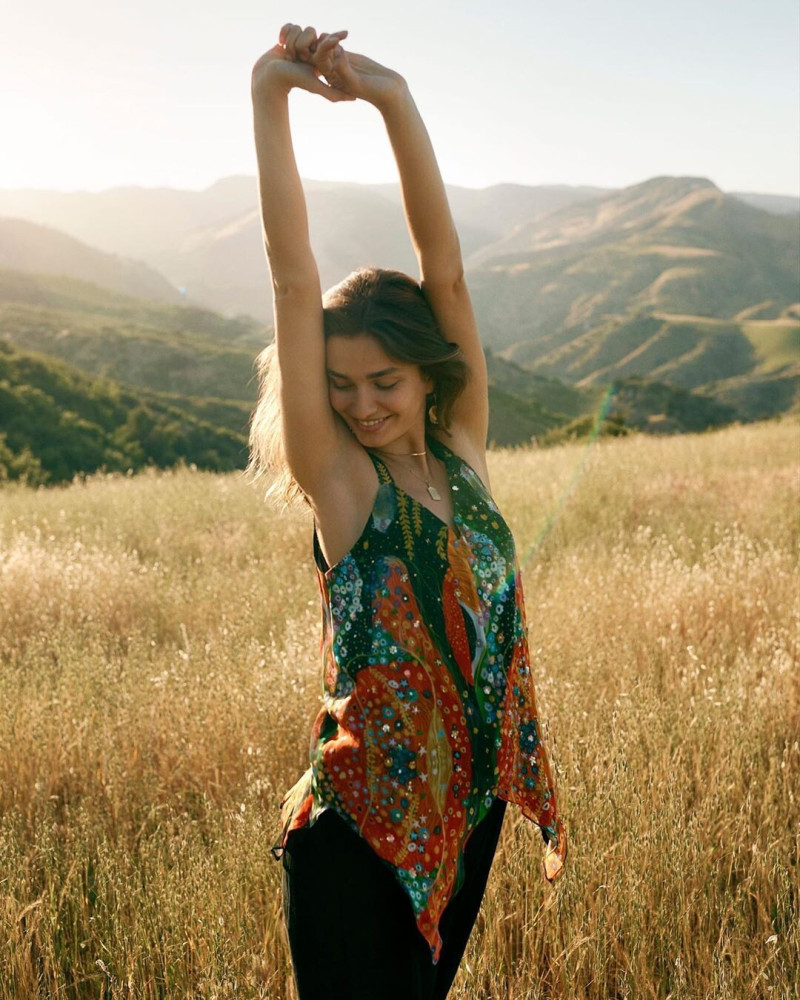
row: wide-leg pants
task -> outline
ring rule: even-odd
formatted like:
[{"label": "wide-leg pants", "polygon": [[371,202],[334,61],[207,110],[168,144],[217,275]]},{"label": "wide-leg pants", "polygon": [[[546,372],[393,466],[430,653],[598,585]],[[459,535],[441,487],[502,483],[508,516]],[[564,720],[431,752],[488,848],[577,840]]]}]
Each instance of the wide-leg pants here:
[{"label": "wide-leg pants", "polygon": [[438,964],[433,964],[429,945],[418,930],[409,898],[391,871],[363,838],[356,834],[332,808],[325,811],[313,826],[291,832],[282,859],[283,910],[289,939],[293,967],[300,1000],[444,1000],[452,984],[479,911],[500,834],[506,803],[498,798],[470,836],[464,849],[465,881],[443,913],[439,927],[443,945]]}]

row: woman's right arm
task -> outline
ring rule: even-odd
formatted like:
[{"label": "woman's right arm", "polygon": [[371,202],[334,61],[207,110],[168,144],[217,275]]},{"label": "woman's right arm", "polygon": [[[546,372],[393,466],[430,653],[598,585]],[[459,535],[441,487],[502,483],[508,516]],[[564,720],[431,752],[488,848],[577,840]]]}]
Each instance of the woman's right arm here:
[{"label": "woman's right arm", "polygon": [[[276,348],[280,373],[284,444],[288,464],[301,489],[313,496],[317,482],[329,473],[327,466],[335,460],[340,430],[329,402],[325,357],[320,280],[309,237],[305,199],[294,155],[289,122],[288,93],[295,86],[337,101],[348,98],[321,82],[304,58],[310,58],[310,47],[317,43],[315,32],[287,26],[282,30],[280,43],[257,60],[252,73],[252,93],[260,201],[265,244],[271,272],[274,298]],[[346,33],[341,32],[325,38],[317,47],[336,45]]]}]

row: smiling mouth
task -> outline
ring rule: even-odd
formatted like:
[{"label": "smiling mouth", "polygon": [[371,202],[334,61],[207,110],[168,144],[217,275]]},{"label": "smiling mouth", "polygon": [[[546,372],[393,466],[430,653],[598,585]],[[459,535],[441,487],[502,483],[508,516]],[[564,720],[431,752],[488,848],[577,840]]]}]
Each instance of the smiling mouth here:
[{"label": "smiling mouth", "polygon": [[356,427],[362,430],[369,431],[375,430],[384,424],[389,419],[387,417],[366,421],[358,420],[354,420]]}]

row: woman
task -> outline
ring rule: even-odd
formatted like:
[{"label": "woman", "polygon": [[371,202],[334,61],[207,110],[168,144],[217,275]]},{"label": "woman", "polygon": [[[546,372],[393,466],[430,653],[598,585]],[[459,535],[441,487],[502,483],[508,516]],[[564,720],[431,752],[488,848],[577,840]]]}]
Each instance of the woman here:
[{"label": "woman", "polygon": [[[275,294],[276,342],[262,355],[262,393],[251,430],[252,471],[273,476],[271,492],[305,499],[314,514],[314,551],[323,603],[324,700],[311,738],[311,766],[282,800],[282,835],[273,852],[283,859],[284,912],[300,999],[440,1000],[449,990],[477,915],[508,801],[539,825],[548,844],[544,871],[551,881],[560,874],[567,849],[545,751],[539,739],[521,589],[512,538],[491,497],[485,449],[488,421],[487,371],[464,278],[459,244],[430,140],[402,76],[341,47],[346,31],[328,35],[286,24],[278,44],[259,60],[253,70],[254,120],[264,232]],[[291,143],[286,96],[296,86],[334,101],[359,99],[373,104],[383,117],[398,165],[405,211],[421,274],[421,284],[400,273],[370,269],[357,272],[323,296],[309,241],[305,202]]]}]

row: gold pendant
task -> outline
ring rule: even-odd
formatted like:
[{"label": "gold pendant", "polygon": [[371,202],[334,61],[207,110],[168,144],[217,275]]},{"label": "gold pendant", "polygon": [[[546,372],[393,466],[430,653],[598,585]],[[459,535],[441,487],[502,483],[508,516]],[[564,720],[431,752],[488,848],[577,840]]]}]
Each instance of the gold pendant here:
[{"label": "gold pendant", "polygon": [[434,501],[441,501],[442,497],[434,485],[430,484],[426,486],[429,494]]}]

